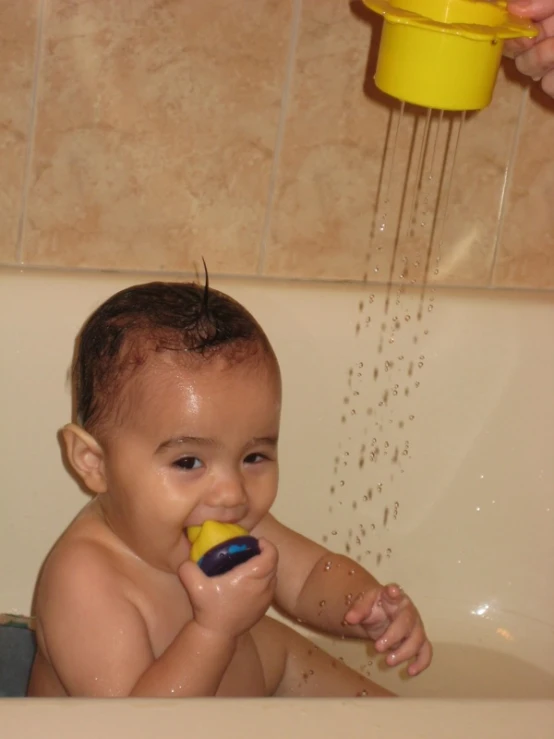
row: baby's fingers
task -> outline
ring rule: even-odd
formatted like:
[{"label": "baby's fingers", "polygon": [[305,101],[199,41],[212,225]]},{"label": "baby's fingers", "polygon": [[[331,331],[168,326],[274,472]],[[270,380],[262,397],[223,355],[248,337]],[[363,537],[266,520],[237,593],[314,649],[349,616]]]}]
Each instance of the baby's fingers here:
[{"label": "baby's fingers", "polygon": [[260,554],[253,557],[245,563],[236,568],[237,573],[250,575],[259,578],[265,578],[274,573],[276,569],[278,560],[278,552],[275,546],[267,540],[261,538],[258,542],[260,550]]},{"label": "baby's fingers", "polygon": [[395,609],[401,604],[402,600],[406,597],[404,592],[400,586],[395,583],[385,585],[381,597],[382,604],[386,612],[387,610],[387,606],[391,606]]},{"label": "baby's fingers", "polygon": [[418,657],[427,639],[422,626],[418,624],[404,641],[387,656],[386,661],[389,666],[398,665],[414,657]]},{"label": "baby's fingers", "polygon": [[385,632],[375,643],[376,651],[383,652],[388,650],[403,642],[411,633],[415,627],[416,619],[416,614],[414,610],[406,608],[397,613],[394,620],[390,625]]},{"label": "baby's fingers", "polygon": [[413,677],[419,674],[429,666],[432,660],[433,652],[431,643],[426,639],[418,653],[416,660],[408,667],[408,674]]},{"label": "baby's fingers", "polygon": [[356,599],[353,604],[344,617],[345,622],[351,625],[357,625],[364,621],[370,617],[375,600],[376,597],[361,593]]}]

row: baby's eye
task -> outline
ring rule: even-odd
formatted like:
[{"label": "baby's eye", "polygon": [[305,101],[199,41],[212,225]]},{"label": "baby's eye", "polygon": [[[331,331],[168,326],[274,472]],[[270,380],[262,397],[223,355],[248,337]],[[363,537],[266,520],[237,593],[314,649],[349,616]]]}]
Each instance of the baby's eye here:
[{"label": "baby's eye", "polygon": [[244,460],[244,463],[249,464],[254,464],[258,463],[267,459],[268,458],[264,455],[259,453],[254,453],[247,455]]},{"label": "baby's eye", "polygon": [[197,469],[203,465],[200,459],[195,457],[189,456],[191,457],[183,457],[175,461],[175,462],[172,464],[180,469],[186,470],[190,470]]}]

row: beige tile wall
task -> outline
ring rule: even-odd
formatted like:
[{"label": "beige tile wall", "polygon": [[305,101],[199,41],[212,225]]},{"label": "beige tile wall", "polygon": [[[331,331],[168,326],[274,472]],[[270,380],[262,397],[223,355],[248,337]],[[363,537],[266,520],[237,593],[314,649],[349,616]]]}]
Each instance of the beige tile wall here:
[{"label": "beige tile wall", "polygon": [[[406,109],[378,94],[372,84],[378,27],[358,0],[259,0],[255,2],[143,0],[130,2],[55,0],[0,0],[0,261],[4,264],[73,268],[192,272],[204,256],[212,273],[324,280],[423,281],[460,285],[554,288],[554,166],[549,146],[554,139],[554,105],[534,89],[530,95],[508,61],[501,73],[491,107],[466,119]],[[439,184],[442,195],[434,218]],[[460,134],[456,164],[452,155]]]}]

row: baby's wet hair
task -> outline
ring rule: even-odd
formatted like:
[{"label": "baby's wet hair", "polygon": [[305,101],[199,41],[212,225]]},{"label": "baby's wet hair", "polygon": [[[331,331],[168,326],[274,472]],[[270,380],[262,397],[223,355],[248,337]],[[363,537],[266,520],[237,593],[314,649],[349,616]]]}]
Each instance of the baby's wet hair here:
[{"label": "baby's wet hair", "polygon": [[240,304],[229,296],[209,287],[207,279],[205,287],[194,283],[154,282],[132,286],[113,295],[95,310],[85,323],[77,337],[72,372],[75,421],[92,433],[117,409],[122,388],[134,370],[144,364],[152,352],[175,352],[183,358],[207,361],[215,356],[221,356],[232,365],[257,355],[277,367],[277,361],[270,343],[263,330],[251,314]]}]

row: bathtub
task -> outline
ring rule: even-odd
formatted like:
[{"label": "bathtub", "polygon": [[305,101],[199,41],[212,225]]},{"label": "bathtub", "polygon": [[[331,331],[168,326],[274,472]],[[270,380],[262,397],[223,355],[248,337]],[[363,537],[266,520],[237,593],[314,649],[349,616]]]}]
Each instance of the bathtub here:
[{"label": "bathtub", "polygon": [[[280,493],[274,511],[284,522],[334,549],[360,559],[381,581],[397,580],[417,602],[436,650],[433,666],[416,680],[387,668],[361,643],[310,637],[348,663],[400,694],[401,701],[292,700],[228,701],[215,713],[212,701],[54,701],[4,700],[0,705],[3,735],[72,736],[78,721],[79,736],[180,736],[191,725],[211,734],[224,730],[227,736],[282,736],[284,732],[324,739],[340,732],[355,736],[497,737],[551,737],[554,721],[554,456],[552,450],[554,435],[554,294],[441,289],[429,293],[392,291],[386,332],[382,328],[387,288],[219,278],[212,283],[244,303],[263,324],[280,358],[284,383]],[[0,270],[0,381],[2,472],[0,531],[0,612],[29,614],[36,574],[49,547],[86,500],[62,466],[57,431],[70,417],[70,395],[67,376],[75,335],[84,319],[99,302],[123,286],[156,276],[8,269]]]}]

